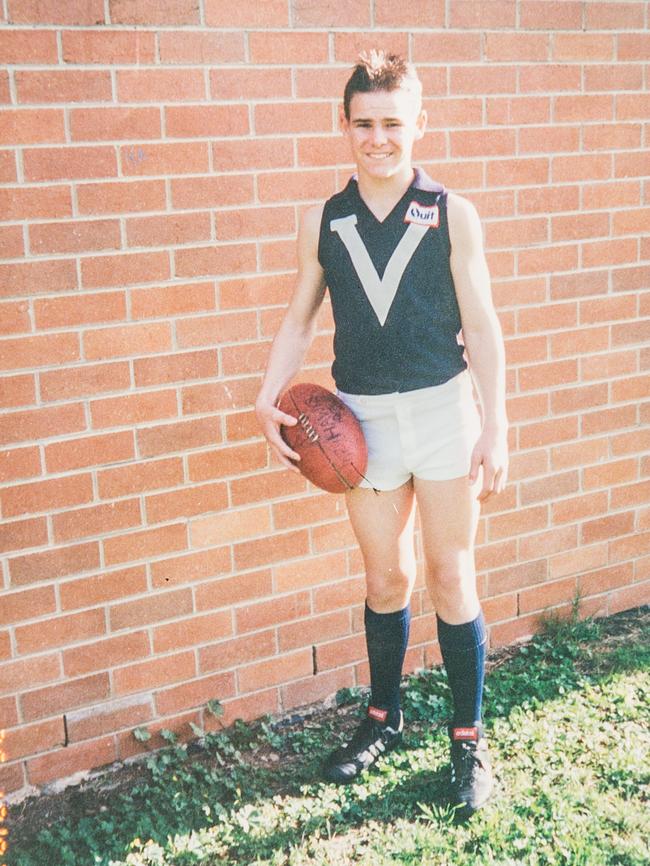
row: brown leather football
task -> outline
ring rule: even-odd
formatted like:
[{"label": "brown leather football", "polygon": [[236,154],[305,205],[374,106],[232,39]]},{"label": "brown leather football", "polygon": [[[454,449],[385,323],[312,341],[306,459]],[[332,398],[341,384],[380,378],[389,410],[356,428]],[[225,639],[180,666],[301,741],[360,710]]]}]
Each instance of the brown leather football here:
[{"label": "brown leather football", "polygon": [[278,407],[284,412],[297,418],[298,422],[295,426],[281,426],[281,434],[285,442],[301,456],[301,461],[293,461],[304,476],[317,486],[329,492],[340,493],[358,486],[366,470],[367,462],[367,447],[360,424],[353,412],[333,393],[321,386],[310,383],[301,383],[290,388],[282,396]]}]

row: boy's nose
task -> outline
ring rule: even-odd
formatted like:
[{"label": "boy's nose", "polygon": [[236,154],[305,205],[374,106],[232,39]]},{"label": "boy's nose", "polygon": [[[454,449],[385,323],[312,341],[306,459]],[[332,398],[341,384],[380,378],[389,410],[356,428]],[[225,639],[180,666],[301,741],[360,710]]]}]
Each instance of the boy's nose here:
[{"label": "boy's nose", "polygon": [[385,131],[381,125],[377,125],[372,128],[371,135],[371,140],[374,145],[379,145],[383,144],[386,140],[386,136]]}]

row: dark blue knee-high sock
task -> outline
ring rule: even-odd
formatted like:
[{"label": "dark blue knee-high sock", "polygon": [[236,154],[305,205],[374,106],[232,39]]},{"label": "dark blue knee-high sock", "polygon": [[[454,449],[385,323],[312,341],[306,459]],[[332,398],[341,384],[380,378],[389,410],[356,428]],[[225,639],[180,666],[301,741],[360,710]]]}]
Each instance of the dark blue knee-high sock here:
[{"label": "dark blue knee-high sock", "polygon": [[387,723],[393,725],[399,722],[400,694],[399,688],[404,658],[408,642],[410,622],[410,610],[409,606],[399,611],[383,614],[372,611],[366,603],[364,616],[367,648],[371,675],[371,706],[388,711]]},{"label": "dark blue knee-high sock", "polygon": [[457,625],[448,624],[437,616],[438,638],[450,688],[452,692],[454,708],[453,726],[471,726],[481,721],[481,713],[487,640],[484,617],[481,611],[475,620]]}]

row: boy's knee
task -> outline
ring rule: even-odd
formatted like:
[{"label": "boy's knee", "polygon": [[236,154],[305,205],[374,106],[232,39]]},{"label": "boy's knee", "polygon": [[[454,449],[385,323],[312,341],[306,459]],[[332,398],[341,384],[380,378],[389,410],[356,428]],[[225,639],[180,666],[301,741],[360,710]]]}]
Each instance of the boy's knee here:
[{"label": "boy's knee", "polygon": [[427,565],[427,580],[430,592],[436,600],[441,600],[447,603],[451,603],[468,595],[474,595],[476,591],[476,579],[475,570],[471,561],[463,561],[464,558],[454,557],[449,559],[438,560]]},{"label": "boy's knee", "polygon": [[367,601],[370,608],[377,613],[390,612],[403,609],[408,603],[412,589],[414,577],[400,569],[390,569],[386,572],[379,574],[367,574]]},{"label": "boy's knee", "polygon": [[473,551],[464,549],[451,550],[447,553],[439,552],[436,556],[427,558],[426,565],[427,578],[430,583],[445,588],[452,588],[466,580],[474,577],[475,572]]}]

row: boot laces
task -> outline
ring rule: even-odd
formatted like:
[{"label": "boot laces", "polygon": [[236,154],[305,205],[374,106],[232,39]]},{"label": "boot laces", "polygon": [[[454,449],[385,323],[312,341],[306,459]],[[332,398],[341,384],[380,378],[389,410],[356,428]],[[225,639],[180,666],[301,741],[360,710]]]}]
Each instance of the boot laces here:
[{"label": "boot laces", "polygon": [[362,749],[369,750],[375,757],[377,752],[383,751],[384,741],[381,732],[381,728],[376,722],[369,718],[365,718],[354,734],[346,750],[351,753],[355,753]]},{"label": "boot laces", "polygon": [[453,767],[455,780],[462,786],[467,785],[472,783],[479,771],[485,769],[485,765],[478,752],[477,743],[470,741],[460,741],[455,743]]}]

